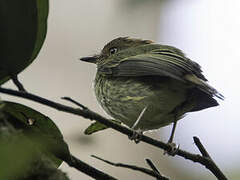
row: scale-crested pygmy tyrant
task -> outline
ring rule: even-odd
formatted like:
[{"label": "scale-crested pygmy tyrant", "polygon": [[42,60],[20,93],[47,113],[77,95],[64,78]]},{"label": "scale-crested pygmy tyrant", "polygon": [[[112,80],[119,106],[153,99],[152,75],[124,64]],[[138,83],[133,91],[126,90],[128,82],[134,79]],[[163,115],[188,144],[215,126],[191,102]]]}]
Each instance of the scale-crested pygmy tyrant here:
[{"label": "scale-crested pygmy tyrant", "polygon": [[182,118],[185,113],[197,111],[218,105],[217,101],[212,97],[217,97],[223,100],[223,96],[207,83],[207,80],[202,73],[201,68],[196,62],[192,61],[185,56],[181,50],[171,46],[156,44],[148,40],[135,39],[126,37],[119,37],[106,44],[99,55],[81,58],[82,61],[93,63],[97,65],[97,72],[95,80],[95,93],[98,101],[106,112],[115,119],[120,121],[130,127],[139,130],[144,131],[156,129],[174,123],[172,133],[169,141],[172,141],[173,136],[177,121]]}]

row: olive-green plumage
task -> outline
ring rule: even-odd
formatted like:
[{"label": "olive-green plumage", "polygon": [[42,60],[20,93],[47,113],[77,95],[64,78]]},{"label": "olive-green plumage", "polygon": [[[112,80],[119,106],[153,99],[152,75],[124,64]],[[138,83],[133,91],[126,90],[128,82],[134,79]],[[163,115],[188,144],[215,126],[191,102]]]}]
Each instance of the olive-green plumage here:
[{"label": "olive-green plumage", "polygon": [[105,46],[100,54],[95,56],[82,58],[81,60],[97,64],[97,72],[95,80],[95,93],[98,101],[107,113],[117,120],[122,122],[131,128],[145,107],[146,110],[140,120],[134,128],[144,131],[148,130],[157,129],[180,119],[185,113],[200,110],[218,105],[217,101],[212,96],[223,98],[217,91],[206,83],[206,78],[202,75],[200,66],[189,59],[177,48],[165,45],[156,44],[148,40],[133,39],[125,37],[121,37],[111,41]]}]

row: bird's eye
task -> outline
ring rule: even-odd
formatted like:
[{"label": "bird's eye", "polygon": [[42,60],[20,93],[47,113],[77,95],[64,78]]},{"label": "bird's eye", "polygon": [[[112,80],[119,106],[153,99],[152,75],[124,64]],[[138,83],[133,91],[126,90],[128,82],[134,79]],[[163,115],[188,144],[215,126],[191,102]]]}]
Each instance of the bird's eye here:
[{"label": "bird's eye", "polygon": [[116,47],[114,47],[109,50],[110,54],[111,55],[115,54],[118,50]]}]

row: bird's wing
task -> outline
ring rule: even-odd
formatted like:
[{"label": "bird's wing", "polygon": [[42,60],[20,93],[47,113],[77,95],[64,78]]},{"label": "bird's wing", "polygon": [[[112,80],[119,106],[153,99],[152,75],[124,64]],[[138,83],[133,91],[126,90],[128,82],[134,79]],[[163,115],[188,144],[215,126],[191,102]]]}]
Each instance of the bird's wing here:
[{"label": "bird's wing", "polygon": [[170,50],[162,49],[156,49],[146,53],[137,55],[124,58],[119,61],[115,62],[107,63],[97,68],[100,73],[112,76],[149,76],[153,75],[158,76],[164,76],[168,77],[185,82],[189,82],[197,86],[202,90],[210,95],[214,95],[220,98],[222,98],[220,94],[216,90],[206,83],[207,79],[203,75],[200,66],[196,63],[187,58],[181,53],[177,53]]},{"label": "bird's wing", "polygon": [[101,72],[114,76],[147,76],[151,75],[168,76],[180,80],[184,80],[183,76],[187,74],[195,74],[199,78],[206,81],[206,78],[200,73],[202,72],[200,66],[196,63],[187,58],[181,53],[177,53],[170,50],[162,49],[155,49],[148,53],[140,54],[135,56],[131,56],[114,62],[114,60],[109,63],[104,64],[97,69]]}]

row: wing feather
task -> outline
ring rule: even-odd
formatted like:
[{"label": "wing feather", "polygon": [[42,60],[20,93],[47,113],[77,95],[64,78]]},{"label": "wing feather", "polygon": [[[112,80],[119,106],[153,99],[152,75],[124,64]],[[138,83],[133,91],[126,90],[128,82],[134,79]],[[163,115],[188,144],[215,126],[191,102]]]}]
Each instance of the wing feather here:
[{"label": "wing feather", "polygon": [[147,53],[141,54],[120,59],[122,60],[111,61],[111,63],[106,63],[97,68],[99,72],[107,75],[116,76],[152,76],[150,75],[159,76],[164,76],[168,77],[185,82],[191,83],[197,87],[201,90],[210,95],[214,95],[220,98],[223,98],[221,94],[220,94],[213,88],[207,84],[207,80],[202,73],[201,67],[196,62],[192,61],[184,56],[184,55],[181,51],[177,52],[170,49],[155,49]]}]

